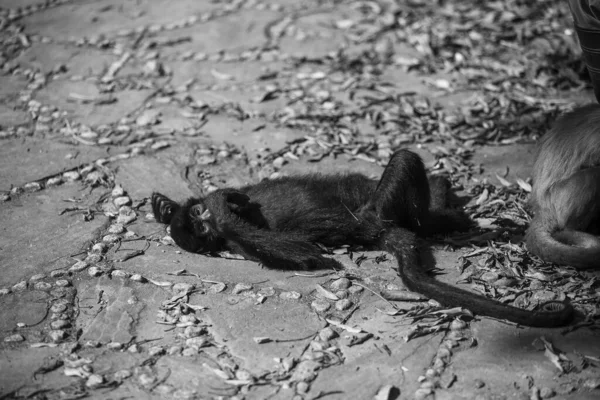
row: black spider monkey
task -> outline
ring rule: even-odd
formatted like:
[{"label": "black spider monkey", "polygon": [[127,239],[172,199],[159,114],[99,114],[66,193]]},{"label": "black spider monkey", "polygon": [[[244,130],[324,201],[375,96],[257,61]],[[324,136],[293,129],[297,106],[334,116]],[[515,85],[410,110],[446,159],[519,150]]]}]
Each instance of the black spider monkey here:
[{"label": "black spider monkey", "polygon": [[420,265],[417,237],[468,229],[471,223],[464,213],[447,208],[447,198],[450,185],[447,179],[442,177],[427,177],[422,160],[418,155],[407,150],[400,150],[393,155],[378,183],[360,174],[334,175],[310,175],[273,179],[236,189],[220,189],[203,198],[191,198],[181,205],[156,192],[152,196],[153,212],[158,222],[170,224],[171,236],[180,247],[190,252],[209,253],[226,249],[262,263],[267,267],[283,269],[341,268],[340,264],[333,259],[324,257],[316,243],[332,246],[347,244],[363,245],[382,249],[393,253],[397,259],[399,275],[410,290],[422,293],[447,306],[462,306],[474,312],[531,326],[557,326],[566,324],[572,316],[572,308],[568,303],[550,302],[533,311],[512,307],[435,280]]}]

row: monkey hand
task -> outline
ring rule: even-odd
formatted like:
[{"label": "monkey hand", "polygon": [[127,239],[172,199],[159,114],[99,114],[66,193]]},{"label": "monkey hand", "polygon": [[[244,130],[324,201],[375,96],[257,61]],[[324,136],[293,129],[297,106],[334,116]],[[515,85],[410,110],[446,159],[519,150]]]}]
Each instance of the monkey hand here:
[{"label": "monkey hand", "polygon": [[229,209],[234,212],[240,212],[248,206],[250,199],[246,194],[240,192],[233,189],[224,189],[222,193],[227,204]]}]

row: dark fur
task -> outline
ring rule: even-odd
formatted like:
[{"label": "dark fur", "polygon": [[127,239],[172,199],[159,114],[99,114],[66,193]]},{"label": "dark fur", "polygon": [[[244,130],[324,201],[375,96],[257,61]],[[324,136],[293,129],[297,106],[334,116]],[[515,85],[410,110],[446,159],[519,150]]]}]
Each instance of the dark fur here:
[{"label": "dark fur", "polygon": [[528,249],[546,261],[581,268],[596,268],[600,266],[600,238],[597,237],[600,217],[600,105],[594,104],[579,108],[565,115],[558,120],[552,130],[542,138],[537,153],[533,171],[533,188],[531,198],[531,205],[535,215],[526,236]]},{"label": "dark fur", "polygon": [[[398,261],[399,274],[409,289],[420,292],[448,306],[464,306],[477,313],[506,319],[526,325],[541,326],[553,326],[565,324],[572,314],[568,305],[555,302],[556,310],[528,311],[504,305],[435,280],[421,268],[417,246],[417,235],[427,235],[468,229],[470,222],[464,214],[446,208],[449,183],[445,178],[433,177],[428,181],[422,161],[416,154],[406,150],[395,153],[386,168],[380,181],[376,182],[358,174],[339,176],[314,175],[266,180],[260,183],[235,190],[228,189],[215,191],[203,199],[190,199],[181,206],[158,193],[151,198],[157,221],[170,223],[171,235],[177,244],[188,251],[205,252],[228,249],[272,268],[293,268],[298,269],[340,267],[337,261],[323,256],[316,242],[329,246],[356,244],[384,249],[394,254]],[[210,210],[211,218],[196,218],[206,209]],[[430,202],[430,193],[434,193],[434,200]]]}]

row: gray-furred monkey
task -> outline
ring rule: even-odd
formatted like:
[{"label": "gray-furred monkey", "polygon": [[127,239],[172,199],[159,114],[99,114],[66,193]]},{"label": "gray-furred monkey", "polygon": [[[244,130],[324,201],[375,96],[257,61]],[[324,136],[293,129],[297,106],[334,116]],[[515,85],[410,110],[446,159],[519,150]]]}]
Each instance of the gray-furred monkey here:
[{"label": "gray-furred monkey", "polygon": [[528,249],[546,261],[575,267],[581,269],[600,267],[600,239],[597,235],[600,231],[600,104],[591,104],[576,109],[558,119],[554,127],[542,139],[538,148],[533,169],[533,187],[530,202],[535,215],[526,235]]}]

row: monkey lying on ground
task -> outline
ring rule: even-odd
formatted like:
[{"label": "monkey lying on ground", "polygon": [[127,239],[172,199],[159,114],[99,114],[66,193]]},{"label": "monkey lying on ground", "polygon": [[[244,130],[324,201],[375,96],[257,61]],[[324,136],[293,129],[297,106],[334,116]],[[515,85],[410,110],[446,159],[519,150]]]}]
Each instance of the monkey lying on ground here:
[{"label": "monkey lying on ground", "polygon": [[541,139],[533,169],[533,188],[530,201],[535,215],[526,235],[527,248],[545,261],[582,268],[600,267],[600,240],[598,236],[600,227],[600,105],[594,104],[582,107],[566,114],[558,120],[552,130]]},{"label": "monkey lying on ground", "polygon": [[204,198],[191,198],[181,205],[158,193],[152,195],[152,207],[157,221],[170,225],[172,239],[185,250],[200,253],[209,253],[226,249],[262,263],[267,267],[300,269],[341,267],[337,261],[324,257],[316,243],[332,246],[347,244],[364,245],[389,251],[397,258],[399,275],[409,289],[423,294],[447,306],[461,306],[477,313],[532,326],[558,326],[567,323],[573,312],[568,304],[559,302],[545,303],[540,310],[530,311],[512,307],[435,280],[421,267],[417,245],[417,234],[422,236],[467,229],[471,223],[463,213],[446,208],[449,183],[445,178],[433,177],[428,181],[422,160],[418,155],[403,149],[393,155],[379,182],[373,181],[360,174],[336,175],[312,175],[268,180],[238,189],[223,189],[215,191]]}]

